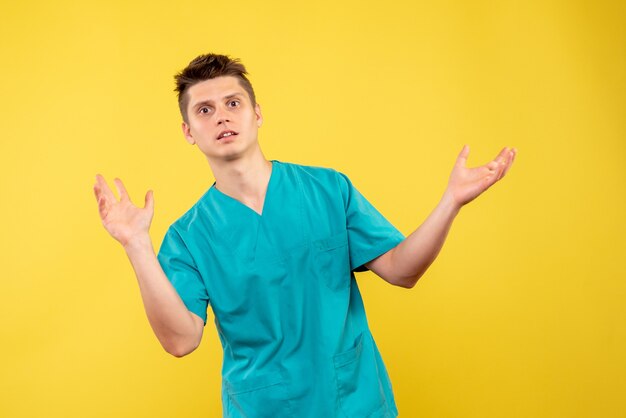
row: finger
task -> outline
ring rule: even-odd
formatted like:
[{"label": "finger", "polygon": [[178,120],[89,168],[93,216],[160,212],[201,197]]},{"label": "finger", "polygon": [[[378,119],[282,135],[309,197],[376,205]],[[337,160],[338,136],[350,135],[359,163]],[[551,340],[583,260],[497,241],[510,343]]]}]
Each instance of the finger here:
[{"label": "finger", "polygon": [[96,183],[93,188],[94,194],[99,205],[101,199],[105,199],[105,197],[100,188]]},{"label": "finger", "polygon": [[503,177],[505,168],[506,168],[506,165],[504,165],[504,161],[503,163],[500,167],[497,172],[497,176],[496,181],[498,181]]},{"label": "finger", "polygon": [[503,172],[502,177],[504,177],[511,167],[513,162],[515,158],[515,151],[514,149],[510,151],[510,156],[506,166]]},{"label": "finger", "polygon": [[505,152],[508,148],[504,148],[494,159],[483,166],[487,168],[490,173],[499,174],[501,164],[502,164],[503,160],[503,156],[507,155],[506,154]]},{"label": "finger", "polygon": [[464,145],[463,149],[462,149],[457,158],[456,165],[461,167],[465,167],[467,162],[467,160],[469,153],[469,145]]},{"label": "finger", "polygon": [[102,220],[104,220],[106,217],[108,213],[108,207],[105,196],[101,196],[98,201],[99,212]]},{"label": "finger", "polygon": [[502,160],[499,167],[497,181],[498,181],[503,177],[506,172],[506,171],[510,164],[511,158],[511,153],[509,149],[507,147],[507,151]]},{"label": "finger", "polygon": [[483,174],[484,172],[483,176],[490,176],[496,174],[498,169],[498,163],[494,161],[492,161],[480,167],[477,168],[480,169]]},{"label": "finger", "polygon": [[494,172],[488,175],[485,179],[485,190],[492,186],[498,179],[498,173],[499,172],[495,171]]},{"label": "finger", "polygon": [[496,181],[500,180],[504,174],[505,170],[509,163],[510,157],[510,151],[508,147],[505,147],[496,158],[496,160],[498,163],[497,176]]},{"label": "finger", "polygon": [[486,181],[488,188],[501,178],[503,170],[504,170],[506,161],[501,159],[503,158],[499,154],[494,161],[492,161],[485,165],[488,169],[488,173]]},{"label": "finger", "polygon": [[508,152],[508,147],[504,147],[494,159],[493,161],[497,162],[499,164],[506,158],[507,150]]},{"label": "finger", "polygon": [[106,181],[102,175],[98,174],[96,176],[96,180],[102,193],[111,201],[118,201],[113,193],[113,192],[109,187]]},{"label": "finger", "polygon": [[126,189],[122,182],[120,178],[115,178],[114,181],[120,196],[120,200],[129,200],[130,202],[130,198]]},{"label": "finger", "polygon": [[151,190],[149,190],[146,195],[145,198],[145,203],[144,208],[148,209],[151,212],[153,212],[154,208],[154,204],[153,191]]},{"label": "finger", "polygon": [[98,199],[99,201],[100,191],[100,190],[97,184],[93,186],[93,191],[97,201]]}]

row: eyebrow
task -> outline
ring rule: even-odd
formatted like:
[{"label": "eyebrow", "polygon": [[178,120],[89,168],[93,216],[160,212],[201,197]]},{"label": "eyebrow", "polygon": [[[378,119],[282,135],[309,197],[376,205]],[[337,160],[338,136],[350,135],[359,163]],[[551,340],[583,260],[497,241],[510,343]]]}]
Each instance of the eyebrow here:
[{"label": "eyebrow", "polygon": [[[213,100],[209,99],[207,100],[203,100],[194,104],[191,108],[196,109],[201,106],[213,104]],[[222,100],[227,100],[233,98],[233,97],[242,96],[242,93],[237,92],[229,94],[223,97]]]}]

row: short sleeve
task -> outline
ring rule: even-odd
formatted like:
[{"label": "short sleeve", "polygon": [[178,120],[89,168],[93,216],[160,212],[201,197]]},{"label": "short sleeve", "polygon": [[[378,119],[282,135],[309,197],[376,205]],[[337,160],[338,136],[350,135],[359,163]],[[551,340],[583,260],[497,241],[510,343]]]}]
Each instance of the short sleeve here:
[{"label": "short sleeve", "polygon": [[207,291],[201,276],[197,268],[192,256],[182,238],[175,228],[170,227],[166,233],[162,243],[157,257],[160,264],[167,277],[177,292],[188,309],[203,319],[205,326],[207,318],[207,310],[209,299]]},{"label": "short sleeve", "polygon": [[355,271],[368,271],[364,264],[385,253],[396,246],[405,239],[405,236],[386,219],[353,185],[349,178],[343,173],[337,172],[345,208],[351,269]]}]

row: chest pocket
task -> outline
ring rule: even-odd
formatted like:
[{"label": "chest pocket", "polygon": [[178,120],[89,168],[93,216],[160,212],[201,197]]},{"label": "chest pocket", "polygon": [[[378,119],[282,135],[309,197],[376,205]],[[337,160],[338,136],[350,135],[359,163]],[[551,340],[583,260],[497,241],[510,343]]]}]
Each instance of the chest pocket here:
[{"label": "chest pocket", "polygon": [[349,252],[347,230],[341,232],[322,239],[318,239],[312,242],[314,254],[313,260],[315,264],[314,269],[328,288],[335,291],[345,289],[349,287],[351,278],[350,271]]}]

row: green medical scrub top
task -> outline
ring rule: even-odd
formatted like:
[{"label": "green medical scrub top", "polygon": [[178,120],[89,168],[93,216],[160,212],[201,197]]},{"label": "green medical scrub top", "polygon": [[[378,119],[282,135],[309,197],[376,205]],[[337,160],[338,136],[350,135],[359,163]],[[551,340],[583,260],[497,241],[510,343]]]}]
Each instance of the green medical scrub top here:
[{"label": "green medical scrub top", "polygon": [[330,168],[306,166],[273,160],[262,215],[215,188],[215,184],[180,218],[167,231],[157,256],[162,268],[188,309],[202,318],[206,325],[208,305],[212,308],[223,351],[222,396],[224,417],[356,417],[396,417],[398,413],[386,368],[369,329],[361,295],[353,272],[368,270],[363,265],[399,244],[405,237],[374,208],[352,184],[346,175]]}]

